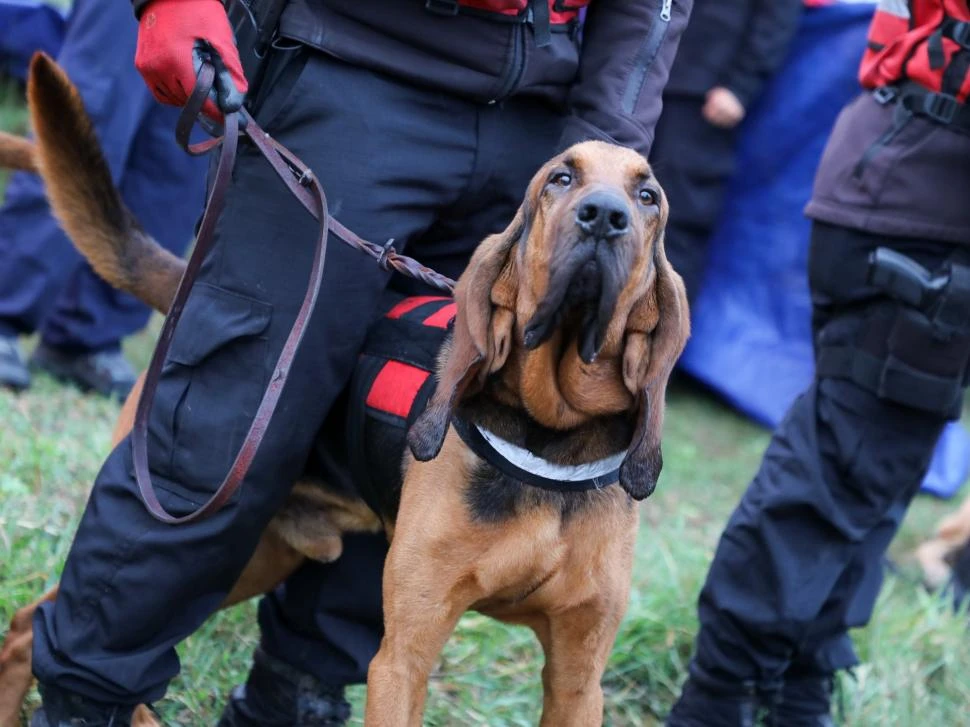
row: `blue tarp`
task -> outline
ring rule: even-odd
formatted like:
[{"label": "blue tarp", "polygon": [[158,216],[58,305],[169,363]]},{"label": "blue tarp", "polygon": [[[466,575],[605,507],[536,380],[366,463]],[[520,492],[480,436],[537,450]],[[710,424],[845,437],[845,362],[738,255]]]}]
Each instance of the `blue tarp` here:
[{"label": "blue tarp", "polygon": [[0,73],[25,81],[29,60],[35,51],[42,50],[55,57],[59,53],[65,30],[65,18],[61,11],[43,3],[32,0],[0,0]]},{"label": "blue tarp", "polygon": [[[682,360],[682,368],[713,388],[741,411],[769,427],[777,425],[796,396],[808,386],[813,374],[809,299],[806,270],[810,223],[802,212],[810,195],[814,172],[830,130],[840,109],[860,91],[856,75],[874,5],[866,3],[840,3],[806,10],[789,59],[749,115],[741,132],[738,171],[730,184],[726,207],[714,237],[709,273],[693,311],[693,336]],[[944,498],[953,494],[965,480],[970,469],[970,438],[960,424],[952,424],[945,430],[922,490]]]}]

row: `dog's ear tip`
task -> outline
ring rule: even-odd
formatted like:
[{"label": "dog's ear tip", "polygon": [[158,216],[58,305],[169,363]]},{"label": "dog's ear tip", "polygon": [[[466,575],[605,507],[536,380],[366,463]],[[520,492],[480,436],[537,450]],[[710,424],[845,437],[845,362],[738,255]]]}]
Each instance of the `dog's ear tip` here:
[{"label": "dog's ear tip", "polygon": [[408,447],[416,460],[424,462],[434,459],[439,453],[443,445],[444,437],[444,432],[433,416],[429,417],[426,412],[415,421],[407,435]]},{"label": "dog's ear tip", "polygon": [[652,495],[656,488],[662,468],[662,454],[658,446],[646,458],[633,457],[629,456],[622,462],[619,475],[619,484],[634,500],[641,501]]}]

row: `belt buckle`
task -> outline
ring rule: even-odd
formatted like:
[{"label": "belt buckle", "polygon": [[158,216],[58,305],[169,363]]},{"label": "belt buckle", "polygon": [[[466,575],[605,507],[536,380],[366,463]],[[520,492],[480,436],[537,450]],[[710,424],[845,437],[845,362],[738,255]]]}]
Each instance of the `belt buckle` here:
[{"label": "belt buckle", "polygon": [[944,125],[950,124],[953,120],[960,105],[955,96],[949,94],[939,93],[929,93],[924,97],[922,105],[922,113],[933,120]]}]

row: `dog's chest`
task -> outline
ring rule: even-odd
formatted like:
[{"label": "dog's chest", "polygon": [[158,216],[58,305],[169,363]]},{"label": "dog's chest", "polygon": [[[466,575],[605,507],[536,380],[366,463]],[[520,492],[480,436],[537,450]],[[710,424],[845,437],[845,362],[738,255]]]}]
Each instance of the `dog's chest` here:
[{"label": "dog's chest", "polygon": [[392,518],[396,514],[399,503],[407,429],[425,408],[436,386],[434,371],[438,353],[448,335],[455,313],[455,305],[451,298],[435,296],[409,297],[388,293],[381,309],[384,313],[370,328],[350,382],[336,403],[318,435],[309,467],[312,473],[321,477],[328,487],[361,497],[378,513]]}]

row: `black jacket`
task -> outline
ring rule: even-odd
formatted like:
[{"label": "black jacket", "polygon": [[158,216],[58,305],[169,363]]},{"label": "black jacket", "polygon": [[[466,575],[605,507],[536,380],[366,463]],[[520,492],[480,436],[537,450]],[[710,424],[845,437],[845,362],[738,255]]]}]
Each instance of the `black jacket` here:
[{"label": "black jacket", "polygon": [[697,0],[687,29],[683,36],[667,85],[667,93],[702,97],[714,86],[724,86],[731,90],[747,109],[760,92],[765,82],[779,67],[784,60],[791,40],[796,31],[803,2],[799,0]]},{"label": "black jacket", "polygon": [[497,102],[514,95],[542,96],[568,109],[569,117],[560,147],[592,137],[612,141],[648,152],[661,106],[661,95],[681,35],[687,22],[693,0],[592,0],[582,35],[582,50],[577,32],[554,32],[551,44],[537,48],[530,24],[503,22],[467,14],[447,17],[427,11],[424,0],[291,0],[282,18],[281,33],[345,61],[406,80],[485,103]]},{"label": "black jacket", "polygon": [[[530,24],[499,21],[466,13],[446,17],[426,10],[425,0],[291,0],[282,15],[280,35],[305,44],[347,62],[484,103],[495,103],[514,95],[538,95],[563,106],[570,115],[560,143],[561,149],[581,140],[596,138],[630,146],[647,156],[661,108],[661,97],[681,35],[687,23],[694,0],[591,0],[582,34],[582,50],[578,32],[553,32],[552,43],[538,48]],[[137,15],[151,0],[132,0]]]}]

